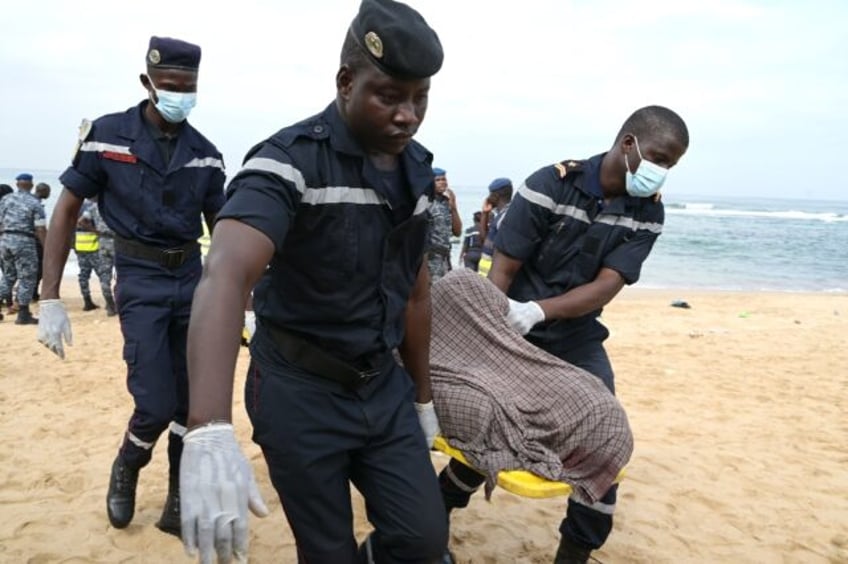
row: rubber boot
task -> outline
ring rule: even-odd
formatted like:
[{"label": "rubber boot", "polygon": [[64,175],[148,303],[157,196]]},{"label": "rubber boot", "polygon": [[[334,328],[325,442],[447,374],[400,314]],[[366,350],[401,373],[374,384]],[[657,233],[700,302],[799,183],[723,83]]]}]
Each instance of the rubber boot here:
[{"label": "rubber boot", "polygon": [[131,468],[126,464],[119,453],[113,463],[110,478],[109,487],[107,495],[107,512],[109,520],[112,526],[118,529],[126,528],[134,516],[136,488],[140,470]]},{"label": "rubber boot", "polygon": [[32,316],[31,312],[29,310],[29,305],[25,306],[19,306],[17,317],[15,324],[20,325],[29,325],[38,324],[38,319]]},{"label": "rubber boot", "polygon": [[83,296],[84,302],[83,312],[84,311],[91,311],[99,308],[99,306],[93,302],[90,296],[91,295],[87,296]]},{"label": "rubber boot", "polygon": [[110,297],[105,298],[106,306],[106,313],[108,317],[115,316],[117,312],[116,306],[113,298]]},{"label": "rubber boot", "polygon": [[171,430],[168,434],[169,485],[168,492],[162,514],[156,525],[163,532],[181,537],[181,522],[179,480],[181,456],[183,448],[182,437]]},{"label": "rubber boot", "polygon": [[158,529],[164,532],[175,536],[181,539],[181,519],[180,506],[179,479],[171,477],[169,480],[168,494],[165,503],[162,514],[156,525]]},{"label": "rubber boot", "polygon": [[588,548],[579,547],[575,544],[565,537],[562,537],[554,560],[554,564],[586,564],[589,560],[592,550]]}]

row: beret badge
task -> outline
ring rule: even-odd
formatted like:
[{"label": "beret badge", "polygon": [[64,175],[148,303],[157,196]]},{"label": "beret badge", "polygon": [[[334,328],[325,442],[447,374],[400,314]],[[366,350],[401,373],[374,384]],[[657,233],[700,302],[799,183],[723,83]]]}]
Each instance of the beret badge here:
[{"label": "beret badge", "polygon": [[383,54],[383,45],[382,41],[378,35],[375,32],[371,31],[365,35],[364,40],[365,45],[369,52],[377,59],[382,58]]},{"label": "beret badge", "polygon": [[161,57],[158,49],[151,49],[148,54],[148,60],[150,64],[155,65],[159,64],[161,60]]}]

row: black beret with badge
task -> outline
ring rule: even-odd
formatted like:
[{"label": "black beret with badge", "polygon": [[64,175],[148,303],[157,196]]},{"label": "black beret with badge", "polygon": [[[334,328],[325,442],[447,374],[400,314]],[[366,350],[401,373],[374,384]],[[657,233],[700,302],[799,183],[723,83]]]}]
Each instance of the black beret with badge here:
[{"label": "black beret with badge", "polygon": [[393,77],[403,79],[420,79],[432,76],[441,68],[443,60],[443,50],[437,34],[417,11],[405,4],[391,0],[363,0],[358,13],[350,25],[349,33],[364,51],[375,66],[385,73]]},{"label": "black beret with badge", "polygon": [[151,36],[146,56],[146,63],[148,67],[160,69],[170,69],[198,71],[201,55],[201,50],[199,46],[174,38]]}]

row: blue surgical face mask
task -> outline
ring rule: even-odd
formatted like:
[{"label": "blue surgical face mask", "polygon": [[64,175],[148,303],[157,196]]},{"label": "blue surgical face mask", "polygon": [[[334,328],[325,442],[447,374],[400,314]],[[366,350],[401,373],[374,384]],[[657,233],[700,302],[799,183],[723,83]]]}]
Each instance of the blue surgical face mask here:
[{"label": "blue surgical face mask", "polygon": [[649,197],[655,195],[661,188],[665,180],[668,170],[644,158],[641,153],[638,142],[638,139],[634,136],[637,152],[640,158],[640,163],[635,173],[631,173],[627,155],[625,152],[626,178],[626,190],[629,195],[636,197]]},{"label": "blue surgical face mask", "polygon": [[[189,115],[191,110],[196,104],[196,93],[173,92],[156,88],[151,79],[150,83],[156,95],[157,100],[154,105],[162,117],[169,123],[179,123],[185,120]],[[151,100],[153,103],[153,98],[151,94]]]}]

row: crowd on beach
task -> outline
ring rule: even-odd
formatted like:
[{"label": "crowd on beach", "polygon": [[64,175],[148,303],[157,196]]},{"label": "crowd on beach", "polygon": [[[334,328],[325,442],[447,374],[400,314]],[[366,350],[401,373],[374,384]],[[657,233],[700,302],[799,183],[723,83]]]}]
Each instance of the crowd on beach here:
[{"label": "crowd on beach", "polygon": [[[664,222],[659,190],[690,144],[688,130],[680,115],[660,105],[633,110],[602,154],[542,166],[515,190],[510,178],[491,179],[486,198],[465,231],[446,170],[433,166],[433,155],[413,138],[426,113],[431,81],[445,57],[438,36],[418,11],[392,0],[363,0],[343,41],[334,99],[321,113],[284,128],[252,149],[226,188],[222,154],[186,120],[196,103],[201,47],[179,39],[151,36],[140,81],[146,99],[128,110],[82,121],[74,160],[61,177],[62,190],[48,224],[28,173],[17,176],[17,191],[0,200],[3,306],[17,314],[16,324],[38,324],[37,339],[62,360],[72,339],[71,322],[58,290],[70,248],[77,253],[84,310],[98,310],[87,279],[98,275],[107,316],[118,316],[133,407],[110,471],[105,513],[114,529],[126,528],[134,518],[138,479],[162,434],[168,436],[169,488],[157,528],[182,540],[188,552],[206,561],[247,557],[248,512],[261,517],[269,513],[232,428],[233,371],[246,324],[250,353],[245,406],[303,562],[453,562],[449,541],[450,516],[482,488],[490,495],[499,472],[523,467],[548,480],[566,480],[574,487],[551,559],[558,563],[587,562],[612,532],[618,475],[633,449],[625,412],[616,401],[613,368],[602,342],[610,335],[597,316],[625,285],[635,283]],[[350,484],[363,494],[374,530],[359,543],[351,531]],[[435,473],[428,453],[440,435],[465,454]],[[462,236],[459,266],[451,264],[451,238]],[[205,226],[212,238],[206,255],[200,241]],[[33,298],[39,302],[38,318],[29,311]]]}]

